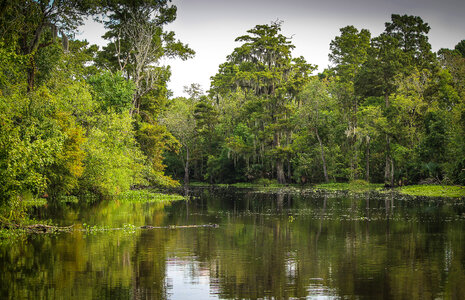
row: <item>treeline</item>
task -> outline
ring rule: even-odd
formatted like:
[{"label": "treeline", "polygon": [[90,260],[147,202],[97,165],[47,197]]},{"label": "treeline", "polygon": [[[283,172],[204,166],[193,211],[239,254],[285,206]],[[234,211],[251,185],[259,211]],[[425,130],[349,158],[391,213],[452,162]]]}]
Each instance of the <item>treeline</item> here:
[{"label": "treeline", "polygon": [[[170,94],[166,85],[170,75],[169,67],[160,66],[159,61],[165,57],[178,57],[186,59],[194,55],[194,51],[176,39],[174,33],[162,28],[176,18],[176,7],[169,5],[169,1],[153,0],[134,1],[118,0],[59,1],[41,0],[7,0],[1,2],[0,21],[0,204],[16,203],[26,197],[47,197],[54,200],[62,195],[90,193],[105,196],[117,194],[139,185],[153,185],[170,186],[178,183],[164,174],[163,151],[179,149],[179,143],[166,128],[158,123],[158,116],[165,106]],[[99,50],[97,46],[72,38],[78,26],[83,24],[84,18],[94,16],[104,16],[106,47]]]},{"label": "treeline", "polygon": [[385,22],[385,32],[373,38],[368,30],[348,26],[340,29],[340,35],[335,37],[330,44],[330,67],[317,75],[312,75],[316,68],[301,57],[292,57],[293,45],[291,39],[281,34],[281,22],[257,26],[235,40],[240,43],[220,66],[218,73],[211,78],[211,88],[206,96],[196,84],[186,89],[190,97],[177,98],[170,102],[169,109],[162,114],[160,120],[182,145],[181,152],[167,154],[165,161],[169,174],[188,182],[190,178],[214,183],[257,182],[299,183],[362,180],[380,183],[390,186],[427,182],[465,185],[465,40],[460,41],[454,49],[442,49],[437,53],[433,53],[427,37],[430,27],[419,17],[393,14],[390,22]]},{"label": "treeline", "polygon": [[[189,59],[195,52],[163,28],[176,19],[176,7],[165,0],[97,0],[53,1],[5,0],[0,5],[0,204],[7,204],[31,196],[55,199],[62,195],[90,193],[104,196],[117,194],[133,187],[150,185],[171,186],[178,184],[177,179],[188,183],[190,178],[217,183],[276,181],[280,183],[299,183],[364,179],[393,186],[429,180],[465,185],[465,41],[461,41],[453,50],[444,49],[433,54],[427,36],[430,27],[418,17],[393,15],[381,36],[372,38],[368,30],[346,26],[330,45],[332,67],[317,75],[312,75],[316,68],[301,57],[292,57],[293,46],[290,38],[281,35],[281,22],[257,26],[236,39],[240,44],[220,67],[207,94],[194,84],[186,89],[190,96],[172,99],[167,83],[170,77],[170,68],[159,63],[165,57]],[[74,38],[74,33],[86,17],[103,16],[108,44],[102,49]]]}]

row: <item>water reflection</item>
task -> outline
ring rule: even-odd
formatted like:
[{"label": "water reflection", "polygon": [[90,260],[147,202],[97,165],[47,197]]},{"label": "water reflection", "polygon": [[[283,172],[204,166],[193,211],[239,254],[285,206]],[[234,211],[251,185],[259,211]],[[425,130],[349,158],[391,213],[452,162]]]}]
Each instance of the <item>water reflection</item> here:
[{"label": "water reflection", "polygon": [[116,202],[101,203],[88,206],[75,205],[37,210],[37,215],[45,219],[54,218],[62,224],[81,223],[104,226],[121,227],[125,224],[161,226],[218,223],[220,228],[198,228],[97,232],[90,234],[79,232],[49,236],[30,236],[26,242],[0,245],[0,299],[33,299],[48,298],[71,299],[263,299],[347,298],[370,299],[397,299],[464,298],[465,262],[464,200],[454,200],[399,197],[393,194],[382,195],[371,193],[352,195],[347,194],[264,192],[242,189],[222,189],[198,188],[186,192],[190,199],[169,205]]}]

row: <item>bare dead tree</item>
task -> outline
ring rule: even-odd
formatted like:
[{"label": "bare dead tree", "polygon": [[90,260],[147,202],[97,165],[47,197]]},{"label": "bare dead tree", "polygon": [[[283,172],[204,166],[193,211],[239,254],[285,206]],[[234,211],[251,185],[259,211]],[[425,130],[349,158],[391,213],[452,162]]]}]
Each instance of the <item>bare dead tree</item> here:
[{"label": "bare dead tree", "polygon": [[159,67],[159,61],[162,56],[163,51],[160,37],[161,33],[161,28],[152,23],[141,20],[136,16],[132,16],[130,20],[127,20],[119,30],[114,40],[119,68],[123,72],[135,83],[136,89],[133,98],[133,107],[131,114],[138,111],[140,106],[140,99],[155,88],[155,85],[160,76],[161,70]]}]

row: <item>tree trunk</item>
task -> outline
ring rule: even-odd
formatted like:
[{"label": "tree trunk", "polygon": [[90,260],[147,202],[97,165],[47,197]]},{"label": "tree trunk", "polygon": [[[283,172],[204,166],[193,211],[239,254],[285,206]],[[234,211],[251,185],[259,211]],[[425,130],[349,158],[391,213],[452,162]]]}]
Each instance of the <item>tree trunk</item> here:
[{"label": "tree trunk", "polygon": [[291,166],[291,160],[290,155],[288,155],[287,164],[287,170],[288,176],[287,174],[288,180],[288,182],[291,182],[292,177]]},{"label": "tree trunk", "polygon": [[356,131],[358,124],[357,116],[358,110],[358,100],[356,96],[355,98],[354,109],[353,132],[354,135],[353,140],[354,138],[353,145],[353,152],[354,150],[353,157],[353,171],[352,169],[353,175],[353,179],[357,180],[358,178],[358,171],[357,173],[358,167],[358,158],[357,139],[357,135]]},{"label": "tree trunk", "polygon": [[27,92],[32,92],[34,87],[35,71],[35,67],[33,63],[31,63],[31,65],[27,70]]},{"label": "tree trunk", "polygon": [[368,136],[367,142],[366,159],[366,181],[369,182],[370,182],[370,139]]},{"label": "tree trunk", "polygon": [[393,188],[395,184],[394,181],[394,159],[393,161],[392,156],[390,160],[391,170],[390,175],[391,175],[390,179],[390,183]]},{"label": "tree trunk", "polygon": [[385,186],[389,186],[390,170],[390,165],[389,160],[390,162],[389,154],[386,154],[385,161],[385,167],[384,178],[384,182]]},{"label": "tree trunk", "polygon": [[[292,181],[291,161],[291,157],[290,153],[288,153],[287,158],[287,178],[289,183],[293,182]],[[286,145],[289,145],[290,143],[290,136],[292,133],[288,131],[286,134]]]},{"label": "tree trunk", "polygon": [[385,169],[385,185],[388,186],[393,187],[394,185],[394,161],[390,152],[390,139],[391,138],[387,137],[387,149]]},{"label": "tree trunk", "polygon": [[[387,134],[386,137],[386,157],[385,170],[385,174],[384,178],[385,186],[391,186],[391,188],[394,184],[394,167],[393,160],[391,155],[390,146],[390,138]],[[385,95],[385,105],[387,109],[390,105],[389,100],[389,96],[386,92]]]},{"label": "tree trunk", "polygon": [[[30,65],[27,70],[27,91],[29,92],[33,91],[35,82],[36,69],[35,62],[35,56],[36,52],[39,48],[40,44],[40,39],[46,24],[45,16],[42,16],[42,20],[36,29],[32,43],[27,45],[23,50],[23,54],[32,54],[32,57],[30,59]],[[26,44],[28,43],[28,39],[25,37],[23,37]]]},{"label": "tree trunk", "polygon": [[325,182],[329,182],[329,180],[327,172],[326,162],[324,153],[324,149],[322,141],[318,133],[318,131],[316,127],[315,129],[315,133],[319,143],[320,147],[320,151],[323,167],[324,174],[325,180]]},{"label": "tree trunk", "polygon": [[185,171],[184,182],[185,186],[189,185],[189,149],[190,148],[186,147],[186,154]]},{"label": "tree trunk", "polygon": [[[286,183],[284,169],[284,165],[282,159],[278,157],[277,159],[276,157],[276,168],[277,180],[278,184],[284,184]],[[274,133],[274,138],[273,142],[274,148],[276,148],[280,146],[279,133],[277,132]]]},{"label": "tree trunk", "polygon": [[277,180],[279,185],[280,184],[285,184],[286,182],[285,177],[283,164],[282,160],[278,159],[276,162]]},{"label": "tree trunk", "polygon": [[353,146],[354,144],[354,154],[353,161],[354,159],[353,168],[353,176],[354,180],[357,180],[358,178],[358,171],[357,173],[358,167],[358,153],[356,137],[354,137],[355,139]]}]

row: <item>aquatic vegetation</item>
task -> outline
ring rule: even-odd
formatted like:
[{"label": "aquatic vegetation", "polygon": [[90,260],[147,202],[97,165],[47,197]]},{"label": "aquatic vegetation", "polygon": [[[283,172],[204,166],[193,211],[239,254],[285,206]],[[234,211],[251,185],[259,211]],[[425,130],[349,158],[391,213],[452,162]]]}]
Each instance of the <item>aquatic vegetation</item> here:
[{"label": "aquatic vegetation", "polygon": [[87,232],[90,233],[94,233],[98,231],[110,230],[109,229],[109,227],[97,225],[92,225],[84,223],[82,225],[82,229]]},{"label": "aquatic vegetation", "polygon": [[125,192],[119,194],[116,199],[120,201],[137,202],[168,202],[173,201],[184,200],[185,198],[184,196],[177,194],[166,194],[162,193],[154,192],[150,190],[144,190],[132,190]]},{"label": "aquatic vegetation", "polygon": [[0,247],[3,246],[7,246],[25,240],[27,236],[25,230],[21,229],[17,229],[11,230],[13,229],[8,229],[0,228]]},{"label": "aquatic vegetation", "polygon": [[278,184],[276,181],[270,180],[265,181],[261,180],[254,183],[242,182],[227,184],[211,184],[202,182],[198,182],[190,183],[189,186],[196,187],[207,187],[211,186],[225,188],[231,187],[236,188],[246,188],[255,189],[263,191],[283,190],[294,189],[300,189],[304,186],[297,184]]},{"label": "aquatic vegetation", "polygon": [[297,193],[304,194],[317,192],[330,193],[334,195],[334,193],[342,195],[346,194],[347,192],[354,195],[369,192],[385,193],[386,192],[397,192],[403,195],[415,196],[438,197],[453,197],[451,198],[465,197],[465,186],[437,185],[415,185],[399,187],[392,189],[384,189],[384,184],[373,183],[369,183],[363,180],[355,180],[355,181],[340,183],[324,183],[313,186],[271,184],[267,186],[260,185],[255,183],[247,183],[225,184],[212,185],[205,183],[200,183],[198,182],[194,185],[198,187],[207,186],[213,186],[221,188],[227,188],[231,187],[249,189],[255,193],[274,193],[278,192],[291,193]]},{"label": "aquatic vegetation", "polygon": [[135,233],[136,229],[138,229],[140,228],[132,224],[123,224],[123,229],[125,233]]},{"label": "aquatic vegetation", "polygon": [[76,196],[71,195],[69,196],[61,196],[59,200],[61,201],[59,202],[66,203],[77,203],[81,200]]},{"label": "aquatic vegetation", "polygon": [[47,200],[44,198],[36,198],[32,199],[24,201],[24,205],[27,207],[40,206],[46,205],[47,204]]},{"label": "aquatic vegetation", "polygon": [[319,189],[335,191],[347,190],[353,192],[364,192],[374,190],[378,191],[382,189],[383,188],[383,184],[379,184],[369,183],[363,180],[354,180],[354,181],[342,183],[329,183],[319,184],[314,187],[317,189]]},{"label": "aquatic vegetation", "polygon": [[453,198],[461,197],[465,197],[465,186],[436,185],[412,185],[410,186],[406,186],[400,187],[396,189],[399,193],[404,194],[415,196],[442,197],[455,197]]}]

